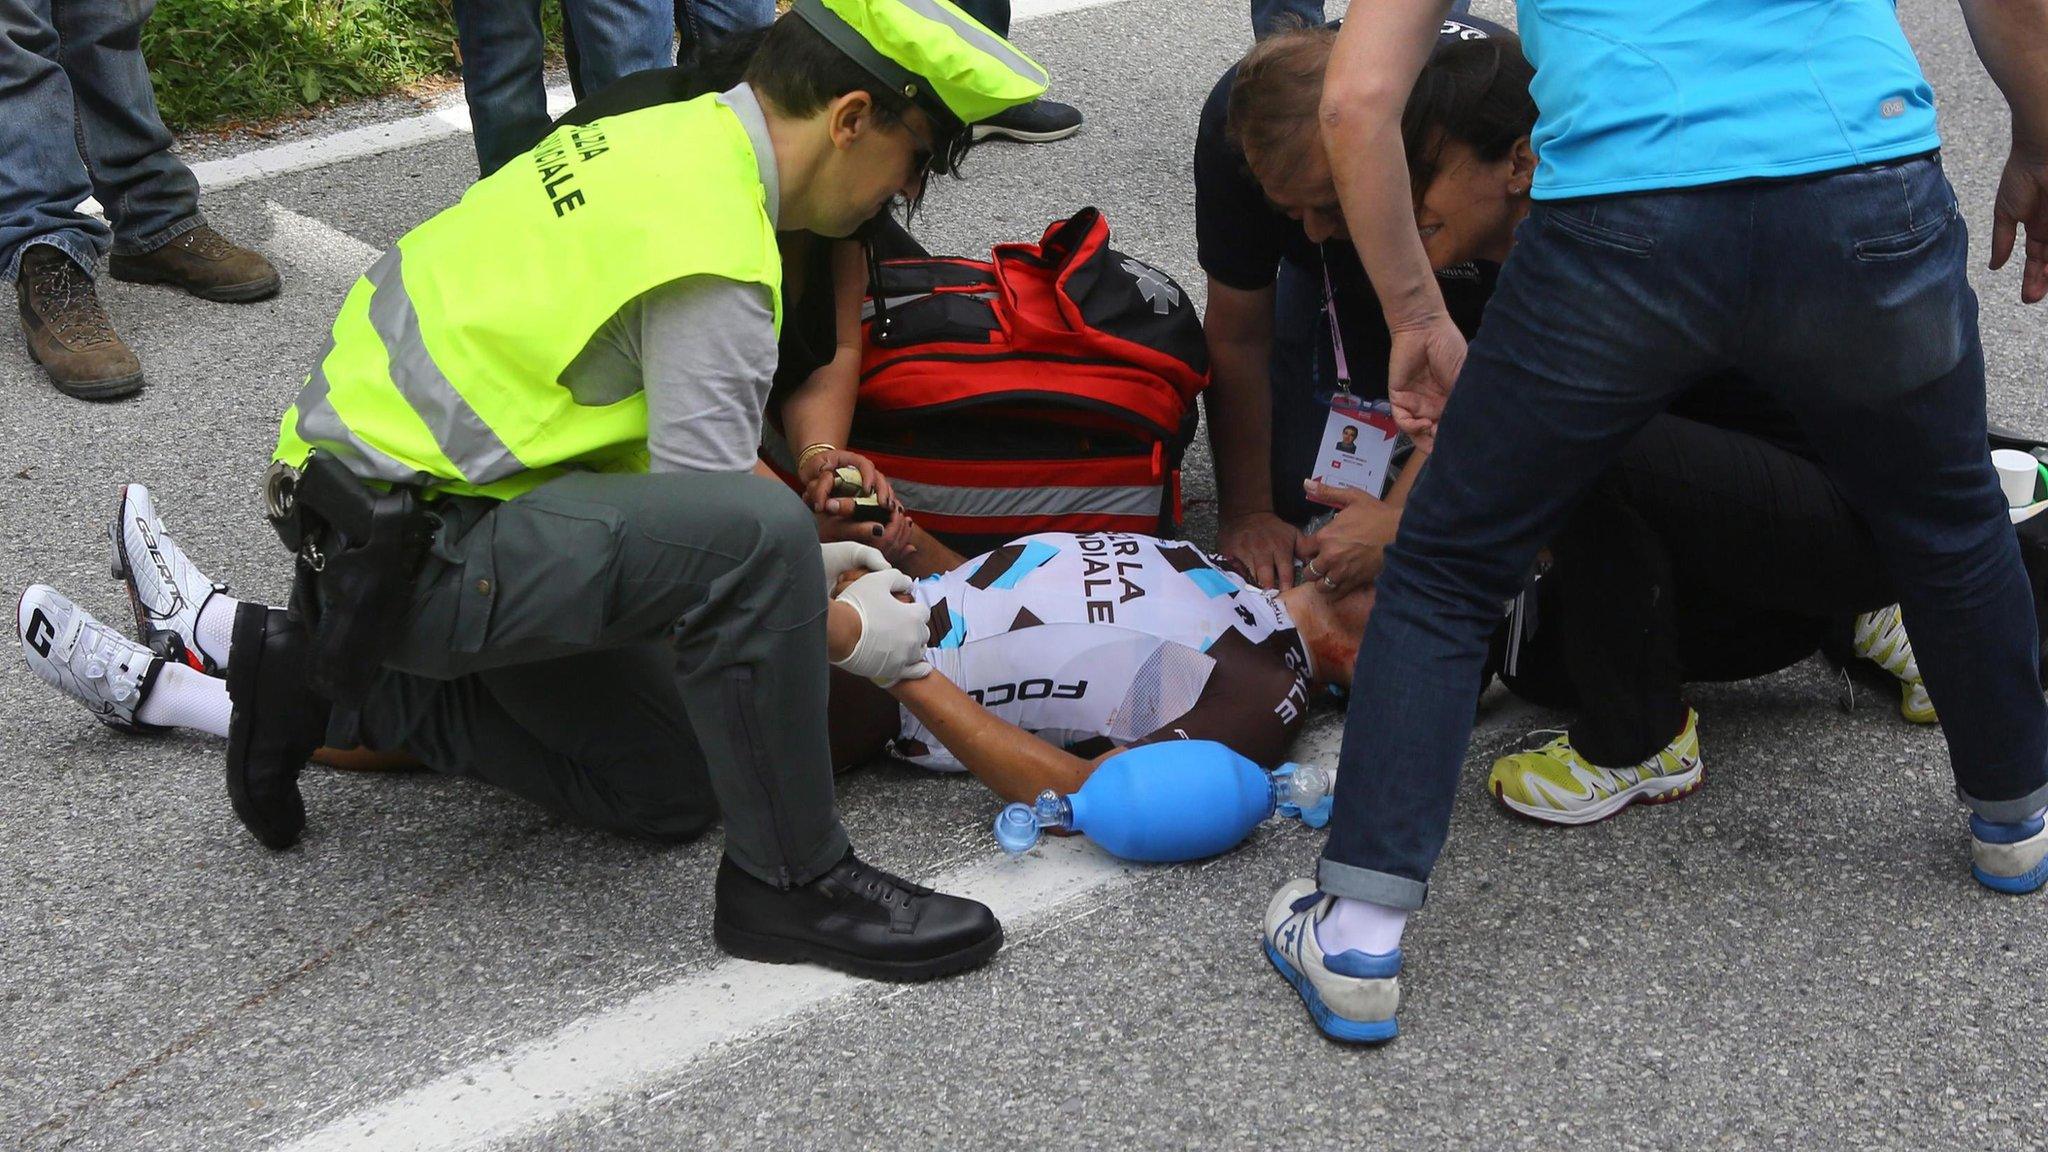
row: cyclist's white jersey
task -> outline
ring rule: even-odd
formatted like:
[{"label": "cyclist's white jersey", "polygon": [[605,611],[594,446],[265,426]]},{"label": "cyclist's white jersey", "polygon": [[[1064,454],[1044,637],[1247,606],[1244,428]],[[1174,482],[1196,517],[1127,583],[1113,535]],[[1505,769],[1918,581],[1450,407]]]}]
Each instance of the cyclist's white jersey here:
[{"label": "cyclist's white jersey", "polygon": [[[930,610],[932,646],[925,655],[936,668],[996,715],[1062,747],[1124,745],[1169,738],[1217,739],[1260,763],[1277,763],[1306,710],[1310,659],[1280,601],[1224,568],[1191,544],[1134,534],[1106,533],[1046,533],[1025,537],[914,585],[913,596]],[[961,770],[961,764],[904,708],[894,754],[937,770]]]}]

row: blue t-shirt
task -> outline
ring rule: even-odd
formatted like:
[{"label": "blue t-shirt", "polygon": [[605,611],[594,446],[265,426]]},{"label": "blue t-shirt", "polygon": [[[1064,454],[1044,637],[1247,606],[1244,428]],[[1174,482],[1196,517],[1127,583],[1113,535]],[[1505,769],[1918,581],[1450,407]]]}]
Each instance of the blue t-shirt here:
[{"label": "blue t-shirt", "polygon": [[1518,22],[1527,56],[1537,70],[1532,89],[1540,114],[1532,139],[1540,157],[1533,197],[1559,199],[1818,173],[1922,153],[1939,147],[1932,93],[1898,22],[1893,0],[1518,0]]}]

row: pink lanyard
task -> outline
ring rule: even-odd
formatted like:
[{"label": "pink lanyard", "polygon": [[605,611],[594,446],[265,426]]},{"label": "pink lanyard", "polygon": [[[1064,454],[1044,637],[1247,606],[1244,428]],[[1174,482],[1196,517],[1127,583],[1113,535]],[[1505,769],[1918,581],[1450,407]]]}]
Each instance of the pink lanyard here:
[{"label": "pink lanyard", "polygon": [[1334,288],[1330,274],[1326,247],[1318,245],[1319,254],[1322,258],[1322,269],[1325,286],[1324,310],[1329,324],[1337,376],[1338,390],[1347,396],[1351,394],[1351,378],[1335,306]]}]

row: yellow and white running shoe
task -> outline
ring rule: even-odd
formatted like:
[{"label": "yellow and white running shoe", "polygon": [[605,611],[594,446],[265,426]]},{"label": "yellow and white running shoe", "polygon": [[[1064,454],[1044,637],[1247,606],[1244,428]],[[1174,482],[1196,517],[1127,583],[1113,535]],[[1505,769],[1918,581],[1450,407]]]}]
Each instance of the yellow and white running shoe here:
[{"label": "yellow and white running shoe", "polygon": [[1857,617],[1854,627],[1853,648],[1856,655],[1878,665],[1901,683],[1901,715],[1910,722],[1918,724],[1934,724],[1938,717],[1922,681],[1909,637],[1904,627],[1900,608],[1897,604]]},{"label": "yellow and white running shoe", "polygon": [[1537,749],[1508,756],[1494,762],[1488,788],[1503,805],[1521,815],[1551,823],[1579,825],[1606,819],[1633,803],[1660,804],[1683,798],[1701,785],[1703,768],[1697,732],[1697,713],[1688,707],[1684,728],[1669,745],[1638,765],[1619,768],[1602,767],[1586,761],[1572,745],[1568,735],[1560,735]]}]

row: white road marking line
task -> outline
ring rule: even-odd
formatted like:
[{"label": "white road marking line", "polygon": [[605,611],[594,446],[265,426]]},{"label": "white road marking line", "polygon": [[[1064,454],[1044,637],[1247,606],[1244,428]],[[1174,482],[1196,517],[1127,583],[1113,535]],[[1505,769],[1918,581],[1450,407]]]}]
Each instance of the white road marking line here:
[{"label": "white road marking line", "polygon": [[[459,101],[423,114],[291,142],[191,165],[204,191],[213,192],[248,182],[327,166],[470,132],[471,124],[467,103]],[[551,117],[571,107],[572,97],[567,86],[547,89],[547,107]]]},{"label": "white road marking line", "polygon": [[[215,192],[253,181],[324,167],[470,132],[472,128],[467,103],[460,100],[426,113],[258,149],[218,159],[194,163],[191,167],[203,191]],[[1013,6],[1012,25],[1045,17],[1117,3],[1123,0],[1016,0]],[[559,115],[573,104],[573,95],[567,86],[547,89],[548,115]],[[89,198],[83,205],[85,211],[103,215],[97,202]]]},{"label": "white road marking line", "polygon": [[[810,966],[781,966],[729,960],[638,996],[621,1006],[586,1017],[503,1057],[482,1060],[386,1101],[338,1119],[279,1148],[281,1152],[443,1152],[495,1143],[564,1115],[579,1113],[624,1092],[675,1075],[714,1047],[747,1039],[793,1017],[874,984]],[[1051,838],[1026,861],[986,860],[938,879],[935,888],[989,903],[1008,928],[1018,928],[1074,899],[1130,883],[1147,870],[1114,860],[1083,838]]]},{"label": "white road marking line", "polygon": [[271,258],[286,265],[289,270],[344,293],[381,254],[375,247],[320,220],[297,213],[273,201],[266,201],[264,206],[272,224],[272,233],[262,247]]},{"label": "white road marking line", "polygon": [[[873,984],[820,969],[729,960],[565,1025],[550,1036],[524,1044],[505,1056],[482,1059],[385,1102],[357,1110],[273,1149],[277,1152],[454,1152],[499,1143],[564,1116],[582,1114],[651,1084],[682,1079],[707,1053],[805,1024],[808,1015]],[[1028,861],[985,860],[935,880],[934,887],[989,903],[1015,939],[1049,914],[1093,895],[1075,919],[1102,912],[1118,889],[1154,871],[1116,861],[1085,839],[1048,838]],[[1518,700],[1495,700],[1474,730],[1474,745],[1525,731],[1548,713]],[[1312,724],[1293,749],[1295,760],[1333,760],[1341,739],[1342,723]],[[687,1079],[642,1106],[691,1090],[697,1081]],[[892,997],[917,993],[914,985],[885,993]],[[1229,856],[1202,866],[1220,866]]]},{"label": "white road marking line", "polygon": [[1119,3],[1123,0],[1014,0],[1012,8],[1012,26],[1018,24],[1049,16]]}]

